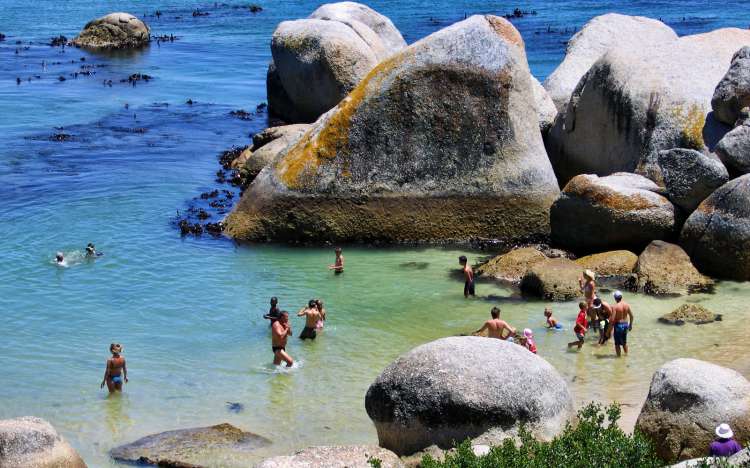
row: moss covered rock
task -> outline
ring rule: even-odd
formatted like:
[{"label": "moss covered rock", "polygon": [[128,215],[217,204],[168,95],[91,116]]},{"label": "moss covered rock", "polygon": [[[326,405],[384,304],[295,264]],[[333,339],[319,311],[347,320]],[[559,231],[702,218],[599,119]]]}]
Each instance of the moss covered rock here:
[{"label": "moss covered rock", "polygon": [[679,325],[684,325],[685,323],[704,324],[722,320],[722,315],[714,313],[699,304],[684,304],[671,312],[659,318],[659,322],[668,324]]},{"label": "moss covered rock", "polygon": [[380,64],[335,108],[319,119],[298,143],[290,147],[256,177],[227,221],[227,233],[236,238],[251,240],[348,240],[423,241],[467,239],[474,237],[514,239],[548,235],[550,206],[560,192],[542,142],[533,100],[532,84],[521,36],[507,20],[492,16],[474,16],[424,38]]},{"label": "moss covered rock", "polygon": [[627,250],[616,250],[589,255],[575,260],[575,263],[579,265],[583,270],[588,269],[594,271],[597,276],[624,276],[632,273],[638,261],[638,256],[632,252]]},{"label": "moss covered rock", "polygon": [[480,275],[510,282],[520,282],[522,278],[532,265],[533,265],[548,258],[535,247],[525,247],[512,250],[505,254],[500,255],[491,259],[486,263],[478,267],[476,271]]},{"label": "moss covered rock", "polygon": [[96,49],[110,49],[137,48],[148,44],[150,40],[150,29],[142,20],[128,13],[117,12],[109,14],[87,23],[79,34],[72,42],[75,46]]},{"label": "moss covered rock", "polygon": [[565,258],[558,258],[544,260],[531,265],[523,277],[520,286],[523,293],[550,301],[563,301],[572,300],[582,295],[578,281],[581,276],[582,268],[573,261]]},{"label": "moss covered rock", "polygon": [[650,243],[639,257],[635,271],[637,278],[637,290],[654,295],[678,295],[709,290],[713,284],[712,280],[699,272],[692,263],[690,258],[680,246],[666,242],[657,240]]}]

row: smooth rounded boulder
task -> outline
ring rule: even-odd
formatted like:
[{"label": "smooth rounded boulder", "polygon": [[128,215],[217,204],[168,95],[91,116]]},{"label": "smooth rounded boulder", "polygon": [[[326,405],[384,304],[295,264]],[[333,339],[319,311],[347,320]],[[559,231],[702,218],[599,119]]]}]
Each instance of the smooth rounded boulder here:
[{"label": "smooth rounded boulder", "polygon": [[545,81],[544,85],[558,110],[564,112],[572,94],[580,80],[594,63],[606,52],[612,48],[638,50],[656,44],[664,44],[676,40],[678,36],[672,29],[660,21],[645,17],[611,13],[595,17],[585,24],[567,43],[565,58],[562,62]]},{"label": "smooth rounded boulder", "polygon": [[488,261],[477,268],[476,273],[483,276],[509,282],[518,283],[532,265],[547,259],[547,257],[535,247],[523,247],[511,251],[493,258]]},{"label": "smooth rounded boulder", "polygon": [[532,89],[538,117],[540,130],[544,136],[550,130],[553,125],[558,113],[557,109],[549,94],[546,90],[536,78],[532,76]]},{"label": "smooth rounded boulder", "polygon": [[50,423],[40,418],[32,417],[21,417],[13,419],[0,420],[0,467],[27,468],[83,468],[87,466],[78,454],[57,432]]},{"label": "smooth rounded boulder", "polygon": [[638,256],[633,252],[626,250],[617,250],[615,251],[610,251],[593,254],[576,259],[575,262],[582,270],[591,270],[596,273],[597,277],[602,276],[625,276],[631,274],[635,268],[638,261]]},{"label": "smooth rounded boulder", "polygon": [[635,275],[637,279],[637,283],[633,289],[652,295],[682,295],[697,292],[704,292],[710,290],[713,285],[713,281],[699,272],[691,262],[690,256],[678,245],[659,240],[655,240],[646,247],[639,257],[635,270]]},{"label": "smooth rounded boulder", "polygon": [[235,238],[257,241],[431,241],[480,237],[510,239],[548,236],[549,230],[549,207],[559,194],[557,182],[543,146],[533,99],[532,84],[521,36],[507,20],[492,16],[473,16],[418,41],[377,66],[336,108],[320,118],[298,143],[281,153],[274,163],[259,174],[227,220],[227,233]]},{"label": "smooth rounded boulder", "polygon": [[379,460],[381,468],[402,468],[404,465],[396,454],[388,450],[375,446],[316,446],[307,448],[298,452],[293,455],[272,457],[264,460],[254,467],[259,468],[311,468],[315,467],[338,468],[371,468],[375,466],[369,460]]},{"label": "smooth rounded boulder", "polygon": [[605,177],[587,174],[577,176],[570,180],[563,190],[561,197],[553,204],[551,211],[552,240],[557,243],[572,250],[586,252],[622,247],[637,251],[654,239],[667,239],[675,236],[676,213],[674,205],[659,193],[660,189],[654,182],[639,175],[627,173],[618,173]]},{"label": "smooth rounded boulder", "polygon": [[304,124],[295,124],[286,126],[270,127],[257,134],[253,138],[253,145],[242,152],[239,157],[232,162],[232,167],[241,171],[243,176],[247,180],[251,180],[255,178],[260,171],[273,161],[278,154],[290,145],[295,143],[310,129],[310,125]]},{"label": "smooth rounded boulder", "polygon": [[[403,48],[407,45],[401,34],[389,18],[381,14],[364,4],[348,1],[323,4],[309,16],[311,18],[338,21],[347,24],[358,22],[365,25],[372,30],[382,43],[385,52],[389,55]],[[386,57],[378,57],[382,59]]]},{"label": "smooth rounded boulder", "polygon": [[[380,446],[404,456],[433,445],[449,449],[455,442],[492,433],[497,439],[493,442],[498,444],[501,438],[515,436],[521,423],[538,438],[548,440],[560,433],[573,415],[572,398],[565,381],[547,361],[516,344],[496,339],[473,337],[451,337],[437,340],[420,346],[403,355],[385,369],[366,392],[365,406],[368,414],[375,424]],[[481,356],[482,365],[477,364],[477,356]]]},{"label": "smooth rounded boulder", "polygon": [[109,14],[87,23],[79,34],[72,42],[75,46],[96,49],[111,49],[138,48],[147,45],[150,41],[150,28],[140,19],[129,13],[118,12]]},{"label": "smooth rounded boulder", "polygon": [[750,173],[750,122],[739,126],[724,135],[715,148],[715,153],[732,173],[740,175]]},{"label": "smooth rounded boulder", "polygon": [[600,175],[641,170],[657,157],[658,151],[679,148],[711,151],[724,134],[732,128],[717,121],[711,112],[711,100],[715,86],[726,72],[733,54],[742,45],[750,43],[750,30],[728,28],[680,38],[670,42],[637,49],[612,48],[594,63],[578,84],[562,117],[557,119],[547,138],[549,155],[560,182],[564,183],[577,175],[591,173]]},{"label": "smooth rounded boulder", "polygon": [[529,266],[520,283],[520,288],[524,294],[541,298],[548,301],[562,301],[573,300],[581,295],[580,285],[578,281],[581,276],[583,269],[573,261],[566,258],[554,258],[537,262]]},{"label": "smooth rounded boulder", "polygon": [[716,87],[712,98],[711,105],[715,114],[717,119],[729,125],[734,126],[740,117],[740,110],[750,105],[750,46],[745,46],[740,49],[733,55],[729,69]]},{"label": "smooth rounded boulder", "polygon": [[668,199],[687,213],[691,213],[701,202],[729,179],[728,169],[715,156],[711,157],[695,150],[677,148],[658,152],[657,163],[654,169],[658,175],[656,179],[664,185]]},{"label": "smooth rounded boulder", "polygon": [[750,280],[750,173],[729,181],[718,189],[698,206],[685,223],[681,233],[680,243],[696,265],[701,271],[715,277],[745,281]]},{"label": "smooth rounded boulder", "polygon": [[636,423],[636,428],[652,440],[658,456],[669,463],[708,455],[709,444],[715,439],[714,428],[722,423],[728,423],[733,429],[736,441],[744,441],[750,439],[750,383],[736,371],[703,361],[682,358],[666,363],[654,373],[648,395]]}]

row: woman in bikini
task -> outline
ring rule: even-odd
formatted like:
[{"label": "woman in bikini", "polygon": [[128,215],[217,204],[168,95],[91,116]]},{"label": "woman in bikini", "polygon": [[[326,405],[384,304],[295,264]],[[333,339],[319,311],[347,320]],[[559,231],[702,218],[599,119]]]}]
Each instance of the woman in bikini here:
[{"label": "woman in bikini", "polygon": [[580,291],[584,294],[584,298],[587,306],[587,318],[592,325],[592,329],[598,332],[599,328],[599,323],[597,319],[597,312],[593,305],[594,299],[596,299],[596,294],[595,273],[588,269],[583,272],[582,276],[579,280]]},{"label": "woman in bikini", "polygon": [[323,303],[320,299],[316,299],[315,302],[316,307],[320,313],[320,317],[316,323],[315,329],[319,331],[323,329],[324,323],[326,319],[326,312]]},{"label": "woman in bikini", "polygon": [[108,359],[107,361],[103,380],[100,387],[102,389],[106,383],[110,394],[116,391],[122,392],[123,383],[128,383],[126,361],[121,355],[123,349],[121,345],[113,342],[110,347],[110,351],[112,354],[112,358]]}]

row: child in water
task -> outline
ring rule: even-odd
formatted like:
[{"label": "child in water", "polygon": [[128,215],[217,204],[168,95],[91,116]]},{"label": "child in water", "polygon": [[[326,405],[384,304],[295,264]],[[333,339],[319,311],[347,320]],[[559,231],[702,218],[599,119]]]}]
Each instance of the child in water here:
[{"label": "child in water", "polygon": [[588,323],[586,317],[588,307],[586,302],[579,302],[579,312],[576,321],[575,326],[573,330],[576,336],[577,341],[572,342],[568,343],[568,347],[577,346],[580,350],[584,343],[585,334],[588,328]]},{"label": "child in water", "polygon": [[537,354],[537,348],[535,342],[533,338],[533,333],[531,329],[526,328],[523,332],[523,336],[520,339],[520,344],[534,354]]},{"label": "child in water", "polygon": [[546,307],[544,311],[544,315],[546,318],[546,327],[549,329],[560,330],[563,328],[561,324],[560,325],[554,317],[553,317],[551,308]]},{"label": "child in water", "polygon": [[315,329],[319,331],[323,329],[324,323],[326,319],[326,313],[325,308],[323,303],[320,299],[316,299],[315,302],[316,307],[320,313],[320,317],[316,323]]},{"label": "child in water", "polygon": [[107,359],[104,377],[100,387],[101,389],[106,384],[111,395],[116,391],[122,392],[123,384],[128,382],[125,358],[121,356],[123,349],[121,345],[113,342],[109,348],[113,358]]}]

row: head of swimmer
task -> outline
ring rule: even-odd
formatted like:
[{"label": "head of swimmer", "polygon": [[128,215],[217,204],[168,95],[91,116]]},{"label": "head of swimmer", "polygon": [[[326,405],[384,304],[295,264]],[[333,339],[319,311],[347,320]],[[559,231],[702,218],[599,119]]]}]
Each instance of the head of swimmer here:
[{"label": "head of swimmer", "polygon": [[118,343],[112,343],[110,346],[110,351],[113,356],[118,356],[122,351],[122,346]]},{"label": "head of swimmer", "polygon": [[323,309],[323,302],[319,299],[315,299],[315,305],[319,311]]},{"label": "head of swimmer", "polygon": [[342,249],[340,247],[336,247],[335,249],[335,253],[336,257],[339,257],[342,253]]},{"label": "head of swimmer", "polygon": [[493,307],[491,310],[491,317],[494,319],[498,319],[500,314],[500,309],[497,307]]},{"label": "head of swimmer", "polygon": [[277,296],[276,298],[275,296],[270,299],[270,305],[273,307],[277,306],[278,302]]},{"label": "head of swimmer", "polygon": [[462,256],[459,257],[459,264],[463,266],[465,266],[467,263],[467,257],[462,255]]},{"label": "head of swimmer", "polygon": [[308,302],[308,309],[317,308],[317,304],[315,299],[310,299]]},{"label": "head of swimmer", "polygon": [[61,263],[64,261],[64,257],[62,252],[57,252],[56,255],[56,259],[57,263]]},{"label": "head of swimmer", "polygon": [[287,323],[288,322],[288,318],[289,316],[287,311],[281,311],[279,317],[278,321],[283,325]]}]

